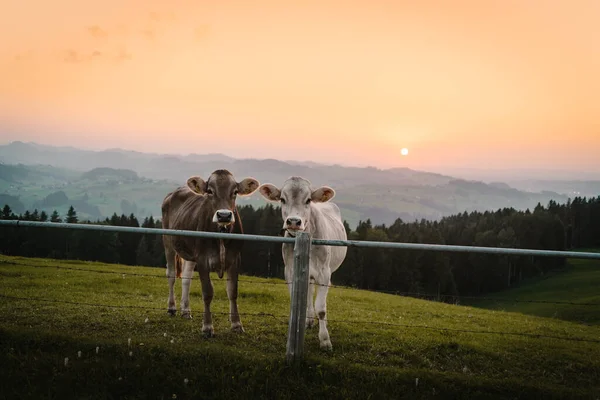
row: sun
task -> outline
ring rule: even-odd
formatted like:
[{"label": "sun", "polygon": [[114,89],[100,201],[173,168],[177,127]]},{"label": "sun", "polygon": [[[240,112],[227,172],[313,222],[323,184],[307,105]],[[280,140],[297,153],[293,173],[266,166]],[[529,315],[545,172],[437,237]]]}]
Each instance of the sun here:
[{"label": "sun", "polygon": [[408,148],[402,148],[401,151],[401,155],[404,156],[408,155],[409,151],[408,152]]}]

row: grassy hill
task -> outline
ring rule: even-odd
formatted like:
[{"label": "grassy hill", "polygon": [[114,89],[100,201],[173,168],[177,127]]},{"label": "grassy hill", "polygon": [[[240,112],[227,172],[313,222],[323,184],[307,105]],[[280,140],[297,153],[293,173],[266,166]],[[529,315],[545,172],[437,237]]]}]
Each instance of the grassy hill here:
[{"label": "grassy hill", "polygon": [[[0,256],[0,363],[3,367],[0,390],[4,398],[221,398],[326,398],[330,399],[353,398],[523,398],[577,398],[594,399],[600,397],[600,332],[598,328],[562,320],[461,306],[343,288],[332,288],[328,299],[329,325],[334,351],[326,354],[319,349],[316,329],[306,332],[306,362],[299,368],[287,367],[284,362],[289,304],[287,287],[279,280],[241,277],[239,305],[246,333],[241,335],[229,332],[228,303],[223,280],[213,277],[215,292],[213,306],[216,337],[207,340],[201,337],[201,300],[199,279],[192,283],[191,302],[193,321],[166,316],[167,282],[162,269]],[[180,281],[175,294],[180,295]]]},{"label": "grassy hill", "polygon": [[592,304],[598,304],[598,306],[562,304],[516,302],[508,300],[488,300],[471,302],[475,306],[500,311],[515,312],[544,317],[553,318],[593,325],[600,325],[600,261],[588,260],[569,260],[567,270],[552,274],[543,279],[539,279],[532,282],[528,282],[520,287],[498,293],[495,296],[507,299],[520,299],[544,302],[583,303]]}]

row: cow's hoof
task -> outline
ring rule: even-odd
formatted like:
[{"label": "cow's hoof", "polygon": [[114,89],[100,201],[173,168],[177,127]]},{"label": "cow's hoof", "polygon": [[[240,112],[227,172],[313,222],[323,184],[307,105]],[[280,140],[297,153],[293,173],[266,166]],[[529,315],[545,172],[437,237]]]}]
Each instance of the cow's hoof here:
[{"label": "cow's hoof", "polygon": [[183,312],[181,316],[182,318],[187,319],[192,319],[192,317],[191,312]]},{"label": "cow's hoof", "polygon": [[168,309],[167,314],[171,316],[175,316],[176,314],[176,309]]},{"label": "cow's hoof", "polygon": [[203,337],[207,339],[210,338],[214,337],[214,330],[212,325],[207,325],[209,326],[203,326],[202,331]]},{"label": "cow's hoof", "polygon": [[331,351],[332,349],[332,344],[330,340],[329,339],[320,342],[320,346],[321,350],[327,351]]},{"label": "cow's hoof", "polygon": [[241,323],[236,323],[238,324],[232,324],[231,329],[232,332],[239,333],[244,333],[245,331]]},{"label": "cow's hoof", "polygon": [[307,318],[306,321],[305,327],[308,329],[310,329],[314,327],[315,325],[315,319],[313,318]]}]

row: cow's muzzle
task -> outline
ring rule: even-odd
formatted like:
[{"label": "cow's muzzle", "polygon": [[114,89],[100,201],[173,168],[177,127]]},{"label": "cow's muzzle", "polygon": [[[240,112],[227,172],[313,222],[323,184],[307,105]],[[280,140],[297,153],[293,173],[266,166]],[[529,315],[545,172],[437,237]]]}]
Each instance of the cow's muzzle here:
[{"label": "cow's muzzle", "polygon": [[219,224],[220,227],[225,227],[230,225],[234,223],[235,222],[235,218],[234,213],[230,210],[225,209],[221,209],[216,211],[213,217],[213,222]]},{"label": "cow's muzzle", "polygon": [[304,229],[304,225],[302,219],[299,217],[288,217],[285,221],[284,228],[288,233],[291,236],[296,236],[297,231],[303,231]]}]

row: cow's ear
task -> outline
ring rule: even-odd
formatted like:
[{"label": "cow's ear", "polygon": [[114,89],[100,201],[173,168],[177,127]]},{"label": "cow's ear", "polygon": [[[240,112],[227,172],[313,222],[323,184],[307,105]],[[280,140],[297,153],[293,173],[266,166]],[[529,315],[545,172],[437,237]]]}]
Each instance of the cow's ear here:
[{"label": "cow's ear", "polygon": [[193,191],[201,195],[205,194],[206,190],[206,183],[201,177],[197,176],[194,176],[187,179],[187,186]]},{"label": "cow's ear", "polygon": [[245,196],[249,195],[253,193],[258,189],[259,185],[259,183],[256,179],[252,178],[247,178],[238,183],[238,195]]},{"label": "cow's ear", "polygon": [[313,191],[311,197],[312,201],[317,202],[326,202],[330,200],[335,196],[335,192],[332,188],[325,186],[322,187],[317,189]]},{"label": "cow's ear", "polygon": [[275,186],[267,183],[260,186],[259,190],[260,194],[268,200],[271,201],[279,201],[281,193],[279,189]]}]

